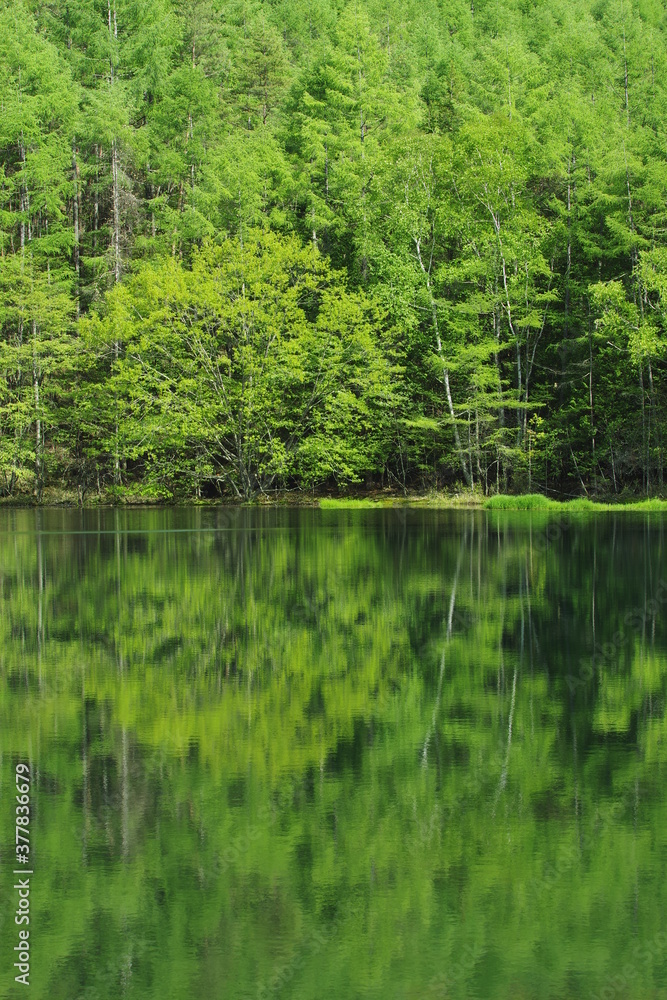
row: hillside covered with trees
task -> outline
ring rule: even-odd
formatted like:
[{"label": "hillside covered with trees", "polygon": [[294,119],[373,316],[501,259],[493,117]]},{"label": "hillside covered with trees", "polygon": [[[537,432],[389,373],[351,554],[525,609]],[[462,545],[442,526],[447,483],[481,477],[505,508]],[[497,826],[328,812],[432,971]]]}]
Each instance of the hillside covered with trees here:
[{"label": "hillside covered with trees", "polygon": [[0,0],[0,493],[47,499],[56,488],[80,498],[248,498],[280,489],[441,488],[458,482],[485,492],[535,490],[564,495],[661,494],[666,443],[667,177],[667,14],[661,0],[357,0],[247,0]]}]

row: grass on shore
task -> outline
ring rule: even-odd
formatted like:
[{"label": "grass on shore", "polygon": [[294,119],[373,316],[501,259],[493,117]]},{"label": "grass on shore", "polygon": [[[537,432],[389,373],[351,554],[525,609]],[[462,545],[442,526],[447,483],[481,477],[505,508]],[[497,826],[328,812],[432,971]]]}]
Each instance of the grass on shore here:
[{"label": "grass on shore", "polygon": [[442,509],[463,508],[481,508],[493,511],[528,511],[574,513],[602,512],[609,511],[658,512],[667,511],[667,500],[653,498],[638,501],[611,503],[593,501],[587,498],[579,498],[563,501],[555,500],[541,494],[497,495],[486,499],[475,493],[431,494],[424,496],[340,498],[321,498],[318,505],[324,509],[374,509],[398,506],[429,507]]},{"label": "grass on shore", "polygon": [[408,494],[404,496],[398,495],[386,495],[363,497],[344,497],[340,498],[324,497],[319,499],[319,507],[325,509],[371,509],[401,507],[429,507],[443,509],[478,508],[482,507],[484,498],[479,494],[471,492],[453,493],[455,494],[431,493],[424,495]]},{"label": "grass on shore", "polygon": [[527,511],[534,510],[559,511],[567,513],[578,513],[608,511],[658,512],[667,510],[667,500],[654,498],[626,503],[608,503],[593,501],[587,498],[578,498],[566,501],[560,501],[538,494],[527,494],[514,496],[500,494],[489,498],[484,501],[484,508],[490,510],[504,510]]}]

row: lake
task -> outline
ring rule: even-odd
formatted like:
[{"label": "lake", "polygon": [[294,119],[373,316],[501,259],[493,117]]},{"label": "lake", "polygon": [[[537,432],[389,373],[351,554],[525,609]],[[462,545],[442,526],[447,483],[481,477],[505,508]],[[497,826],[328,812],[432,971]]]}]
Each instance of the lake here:
[{"label": "lake", "polygon": [[1,872],[2,998],[27,995],[11,969],[16,942],[15,769],[24,762],[30,769],[30,983],[33,996],[51,1000],[236,998],[477,998],[481,1000],[667,998],[667,573],[664,523],[660,515],[617,514],[571,517],[475,511],[197,508],[158,510],[0,510]]}]

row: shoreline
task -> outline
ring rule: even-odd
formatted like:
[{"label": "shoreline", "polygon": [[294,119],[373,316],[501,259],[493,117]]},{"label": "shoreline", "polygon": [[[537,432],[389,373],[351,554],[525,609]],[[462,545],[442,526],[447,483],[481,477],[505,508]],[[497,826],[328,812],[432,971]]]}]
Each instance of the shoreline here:
[{"label": "shoreline", "polygon": [[393,493],[373,493],[357,496],[314,496],[305,492],[276,494],[272,497],[260,496],[248,501],[187,499],[177,500],[147,498],[129,495],[121,500],[107,496],[91,498],[80,503],[74,494],[51,491],[39,504],[32,497],[14,498],[0,498],[0,509],[143,509],[196,507],[203,508],[229,507],[236,508],[315,508],[328,510],[365,509],[420,508],[447,510],[474,510],[555,513],[622,512],[667,512],[667,498],[629,498],[613,502],[579,497],[563,500],[552,499],[541,494],[499,494],[487,497],[471,492],[442,492],[397,494]]}]

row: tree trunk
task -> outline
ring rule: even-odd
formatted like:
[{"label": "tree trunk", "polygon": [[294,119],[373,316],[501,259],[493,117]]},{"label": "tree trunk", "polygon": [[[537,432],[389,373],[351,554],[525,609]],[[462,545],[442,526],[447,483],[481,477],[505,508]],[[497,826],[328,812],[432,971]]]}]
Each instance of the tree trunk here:
[{"label": "tree trunk", "polygon": [[100,148],[95,144],[94,152],[96,168],[96,175],[94,193],[94,205],[93,228],[93,250],[96,254],[97,248],[97,235],[99,227],[99,174]]},{"label": "tree trunk", "polygon": [[643,373],[643,361],[641,361],[639,371],[639,381],[641,396],[642,430],[642,488],[648,496],[649,482],[648,469],[646,465],[646,430],[645,407],[645,397]]},{"label": "tree trunk", "polygon": [[626,47],[625,25],[623,21],[623,42],[624,64],[624,76],[625,94],[626,116],[627,126],[629,127],[630,123],[629,106],[628,81],[628,71]]},{"label": "tree trunk", "polygon": [[76,285],[75,291],[76,307],[76,316],[78,321],[80,314],[80,258],[79,241],[80,237],[79,230],[79,196],[78,169],[76,157],[76,143],[73,139],[72,160],[72,164],[74,184],[73,205],[74,250],[75,279]]},{"label": "tree trunk", "polygon": [[[478,480],[481,485],[482,475],[480,449],[479,417],[479,412],[476,404],[475,411],[475,436],[476,458],[477,471],[478,475]],[[486,476],[485,478],[485,495],[488,494],[488,488],[486,484]]]},{"label": "tree trunk", "polygon": [[[21,183],[19,195],[20,217],[20,246],[22,258],[25,250],[25,238],[26,234],[25,223],[26,214],[28,210],[27,201],[27,194],[24,175]],[[19,143],[19,155],[22,166],[22,170],[25,174],[25,166],[26,158],[25,147],[23,139],[23,132],[21,132],[21,137]]]},{"label": "tree trunk", "polygon": [[119,283],[121,276],[120,229],[120,198],[118,174],[117,140],[112,140],[112,194],[113,200],[112,241],[114,272],[114,283]]},{"label": "tree trunk", "polygon": [[421,253],[420,239],[415,238],[418,260],[426,281],[427,290],[429,294],[437,352],[443,366],[443,379],[450,418],[452,422],[456,450],[461,466],[465,480],[468,486],[472,485],[471,473],[468,469],[461,441],[455,414],[449,379],[449,374],[443,352],[437,317],[437,309],[430,282],[430,275],[423,263]]},{"label": "tree trunk", "polygon": [[[194,211],[195,205],[195,172],[194,155],[191,153],[191,161],[190,170],[192,208]],[[192,114],[190,113],[188,117],[188,136],[189,140],[193,140],[193,123]],[[194,52],[194,45],[193,47],[193,54]]]},{"label": "tree trunk", "polygon": [[37,346],[37,324],[34,317],[32,321],[33,345],[33,380],[35,411],[35,496],[39,503],[41,501],[43,477],[42,472],[42,432],[40,415],[39,380],[39,368]]},{"label": "tree trunk", "polygon": [[659,421],[658,422],[655,401],[655,397],[651,361],[649,356],[648,361],[648,367],[650,394],[650,403],[652,415],[652,422],[656,432],[658,451],[658,478],[661,488],[664,483],[663,458],[662,439]]},{"label": "tree trunk", "polygon": [[592,336],[590,310],[590,301],[589,303],[588,329],[589,351],[589,408],[591,425],[592,445],[592,459],[593,487],[596,491],[596,472],[595,465],[596,461],[595,448],[594,400],[593,399],[593,387],[592,383],[593,371],[592,340]]},{"label": "tree trunk", "polygon": [[[117,145],[115,138],[112,143],[112,171],[113,193],[113,245],[114,267],[114,283],[119,284],[121,276],[120,247],[120,220],[118,178]],[[118,404],[116,398],[114,437],[114,484],[119,485],[121,481],[120,470]],[[114,361],[118,362],[120,350],[119,341],[114,340]]]},{"label": "tree trunk", "polygon": [[[494,359],[498,377],[498,397],[499,401],[498,412],[498,422],[501,433],[505,426],[505,411],[503,403],[502,386],[502,378],[499,352],[496,348],[494,351]],[[500,491],[501,442],[502,438],[499,434],[497,449],[496,466],[497,473],[496,478],[496,492]],[[497,312],[495,303],[494,302],[493,315],[494,334],[496,341],[496,345],[499,346],[500,340],[500,318]],[[498,290],[496,277],[496,296]]]}]

